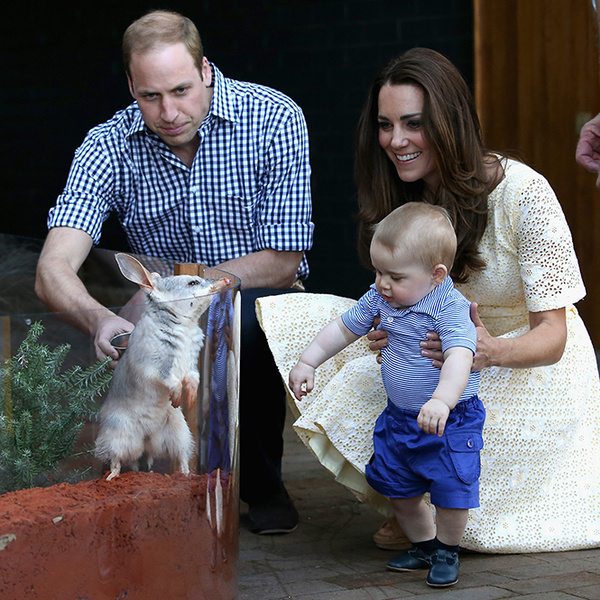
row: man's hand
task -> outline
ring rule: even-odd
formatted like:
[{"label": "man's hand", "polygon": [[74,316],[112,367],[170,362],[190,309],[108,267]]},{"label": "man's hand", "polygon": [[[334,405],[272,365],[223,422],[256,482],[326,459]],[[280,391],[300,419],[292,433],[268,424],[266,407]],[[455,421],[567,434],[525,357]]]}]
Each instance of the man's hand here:
[{"label": "man's hand", "polygon": [[116,335],[125,333],[129,333],[134,330],[134,325],[128,321],[116,315],[114,315],[101,321],[94,335],[94,345],[96,352],[96,357],[101,360],[107,357],[112,357],[111,367],[115,367],[119,358],[119,354],[109,341]]},{"label": "man's hand", "polygon": [[596,187],[600,190],[600,113],[584,125],[581,130],[578,144],[576,148],[576,162],[590,172],[599,174],[596,183]]},{"label": "man's hand", "polygon": [[443,402],[435,398],[432,398],[423,405],[417,418],[417,423],[419,427],[424,433],[442,436],[444,432],[446,423],[451,409]]}]

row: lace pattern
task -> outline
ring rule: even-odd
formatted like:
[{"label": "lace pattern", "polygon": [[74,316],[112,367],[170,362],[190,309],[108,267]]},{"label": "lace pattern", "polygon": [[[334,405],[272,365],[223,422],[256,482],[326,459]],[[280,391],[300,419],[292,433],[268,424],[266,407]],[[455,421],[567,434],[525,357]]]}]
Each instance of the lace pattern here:
[{"label": "lace pattern", "polygon": [[[524,165],[508,160],[505,178],[489,197],[490,216],[480,247],[488,266],[459,291],[479,304],[479,313],[492,336],[519,337],[528,330],[528,312],[567,307],[567,344],[562,359],[554,365],[527,369],[490,368],[483,370],[479,395],[487,409],[480,483],[480,507],[471,511],[462,547],[483,552],[544,552],[588,548],[600,545],[600,387],[595,354],[584,324],[572,304],[585,294],[568,226],[557,199],[545,179]],[[290,404],[298,418],[294,425],[298,435],[336,479],[385,514],[392,514],[389,502],[371,489],[364,479],[364,466],[372,455],[372,427],[387,402],[378,365],[363,338],[317,369],[314,391],[301,403],[290,398]],[[258,299],[257,313],[286,386],[289,372],[306,345],[324,325],[356,301],[331,295],[299,293]]]}]

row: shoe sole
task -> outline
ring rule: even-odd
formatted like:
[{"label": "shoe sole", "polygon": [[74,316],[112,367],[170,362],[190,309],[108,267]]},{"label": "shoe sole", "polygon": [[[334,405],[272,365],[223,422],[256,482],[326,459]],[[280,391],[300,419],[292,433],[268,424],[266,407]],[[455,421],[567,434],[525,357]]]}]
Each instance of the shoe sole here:
[{"label": "shoe sole", "polygon": [[458,579],[454,581],[449,583],[440,583],[438,584],[434,583],[430,583],[429,581],[425,582],[431,587],[449,587],[455,585],[458,581]]},{"label": "shoe sole", "polygon": [[413,545],[406,536],[391,536],[379,535],[377,533],[373,535],[373,541],[378,548],[386,550],[400,550],[409,548]]},{"label": "shoe sole", "polygon": [[294,532],[297,529],[298,525],[291,528],[275,528],[256,531],[252,532],[258,535],[268,535],[285,534]]},{"label": "shoe sole", "polygon": [[412,568],[403,568],[386,565],[386,568],[391,571],[400,572],[412,572],[427,569],[431,567],[429,565],[425,565],[421,567]]}]

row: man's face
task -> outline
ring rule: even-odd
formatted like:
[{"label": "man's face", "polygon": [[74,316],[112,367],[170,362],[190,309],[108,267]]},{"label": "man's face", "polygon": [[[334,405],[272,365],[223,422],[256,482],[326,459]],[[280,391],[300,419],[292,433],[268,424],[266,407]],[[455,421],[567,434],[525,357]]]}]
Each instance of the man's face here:
[{"label": "man's face", "polygon": [[198,128],[208,113],[212,96],[211,80],[212,74],[207,58],[203,58],[202,73],[199,72],[190,54],[182,43],[160,46],[144,54],[135,53],[131,56],[129,83],[131,93],[137,101],[146,125],[162,139],[177,155],[179,151],[191,150],[195,152],[198,143],[197,136]]}]

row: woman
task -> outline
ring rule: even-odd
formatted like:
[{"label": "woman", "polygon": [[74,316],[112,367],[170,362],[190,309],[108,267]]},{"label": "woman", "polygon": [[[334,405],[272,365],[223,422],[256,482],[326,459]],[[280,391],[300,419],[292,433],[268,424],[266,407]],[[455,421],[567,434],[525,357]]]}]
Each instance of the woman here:
[{"label": "woman", "polygon": [[[479,333],[474,368],[482,370],[480,396],[487,410],[482,456],[481,507],[472,511],[462,546],[474,550],[496,552],[534,552],[592,547],[600,544],[600,388],[595,355],[585,327],[573,305],[585,295],[568,225],[554,193],[544,178],[524,164],[485,150],[470,90],[452,63],[432,50],[415,48],[391,61],[374,80],[358,125],[355,170],[359,196],[359,252],[367,264],[371,226],[400,204],[416,200],[442,205],[453,216],[459,248],[452,274],[459,290],[474,303],[473,317]],[[322,373],[319,386],[301,406],[296,428],[324,464],[361,497],[386,511],[385,503],[368,489],[362,477],[371,449],[372,419],[386,399],[376,381],[377,364],[365,349],[366,342],[339,364],[330,366]],[[280,299],[280,305],[260,305],[263,325],[283,375],[302,345],[282,347],[280,341],[288,332],[290,309]],[[328,307],[344,300],[303,294],[291,309],[298,312],[298,326],[316,326],[317,315],[327,315]],[[436,360],[435,342],[423,351]]]}]

